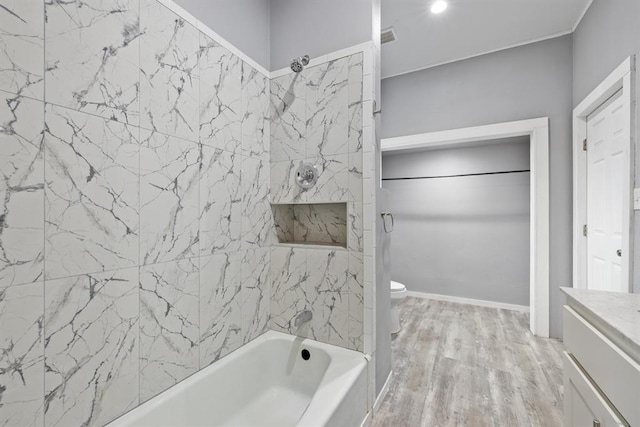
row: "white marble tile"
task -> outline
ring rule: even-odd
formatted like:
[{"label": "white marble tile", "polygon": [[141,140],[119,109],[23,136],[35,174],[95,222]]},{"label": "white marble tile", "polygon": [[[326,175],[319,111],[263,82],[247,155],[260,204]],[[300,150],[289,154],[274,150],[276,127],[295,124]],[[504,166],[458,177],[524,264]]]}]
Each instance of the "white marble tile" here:
[{"label": "white marble tile", "polygon": [[375,241],[374,235],[372,229],[367,230],[365,229],[363,233],[363,251],[362,251],[365,256],[372,256],[374,252],[375,246]]},{"label": "white marble tile", "polygon": [[43,150],[44,104],[38,101],[0,91],[0,169],[0,276],[0,288],[14,285],[34,282],[43,278],[44,260],[44,176]]},{"label": "white marble tile", "polygon": [[[349,172],[348,170],[349,156],[345,153],[344,155],[328,156],[307,159],[306,162],[315,164],[319,172],[319,177],[315,186],[304,192],[302,199],[308,202],[319,202],[344,201],[348,198],[349,188]],[[293,181],[294,176],[293,174],[289,180],[292,186],[297,186]]]},{"label": "white marble tile", "polygon": [[[213,39],[237,56],[246,63],[247,63],[257,70],[264,76],[270,76],[270,72],[247,55],[217,33],[201,21],[197,21],[196,26],[200,31],[209,37]],[[159,0],[162,1],[170,1],[168,0]],[[175,2],[172,3],[175,5]]]},{"label": "white marble tile", "polygon": [[354,201],[363,202],[363,175],[362,152],[357,152],[355,153],[350,153],[348,157],[349,162],[348,169],[348,200]]},{"label": "white marble tile", "polygon": [[349,347],[349,332],[348,328],[349,322],[348,309],[348,293],[344,293],[327,291],[312,296],[313,300],[313,315],[312,326],[314,333],[313,338],[319,341],[347,348]]},{"label": "white marble tile", "polygon": [[199,248],[199,212],[198,208],[199,192],[199,172],[201,156],[199,144],[186,140],[154,132],[142,130],[140,156],[140,264],[150,264],[197,256]]},{"label": "white marble tile", "polygon": [[348,328],[349,348],[358,351],[363,351],[363,340],[364,336],[363,331],[364,295],[363,258],[363,253],[353,252],[349,252],[349,271],[348,278],[349,300],[349,313]]},{"label": "white marble tile", "polygon": [[348,59],[348,71],[349,75],[348,82],[348,127],[349,153],[361,152],[363,147],[363,143],[362,139],[363,135],[363,66],[363,55],[361,53],[352,55]]},{"label": "white marble tile", "polygon": [[45,240],[46,278],[50,279],[133,266],[138,264],[138,212],[139,198],[138,183],[139,129],[110,120],[54,106],[47,105],[45,116],[46,121],[45,148]]},{"label": "white marble tile", "polygon": [[241,96],[242,61],[236,56],[210,38],[201,33],[200,38],[199,63],[200,77],[200,85],[199,134],[201,143],[213,147],[227,150],[233,152],[240,152],[241,146],[242,119],[241,112],[242,103]]},{"label": "white marble tile", "polygon": [[167,5],[167,7],[183,19],[189,23],[193,26],[197,28],[201,24],[195,16],[191,14],[185,9],[178,4],[175,0],[168,0],[164,1],[162,0],[158,0]]},{"label": "white marble tile", "polygon": [[[363,343],[363,351],[365,354],[372,355],[375,349],[375,344],[373,335],[370,333],[366,333],[364,334]],[[374,387],[371,388],[375,388],[375,385]]]},{"label": "white marble tile", "polygon": [[257,158],[268,162],[270,157],[269,153],[270,147],[269,141],[270,139],[269,133],[270,127],[268,126],[269,114],[270,88],[268,79],[257,71],[247,63],[242,62],[242,80],[241,84],[242,96],[241,121],[242,133],[242,154],[250,157]]},{"label": "white marble tile", "polygon": [[241,172],[242,160],[240,155],[207,146],[202,144],[203,154],[200,179],[200,255],[207,255],[223,251],[238,251],[241,247],[242,204],[241,183]]},{"label": "white marble tile", "polygon": [[307,265],[308,275],[306,283],[307,289],[317,294],[328,292],[348,293],[349,289],[348,285],[349,265],[349,252],[342,250],[343,251],[331,250],[309,249],[307,252]]},{"label": "white marble tile", "polygon": [[102,425],[138,405],[139,312],[138,267],[128,269],[55,280],[46,282],[44,327],[45,331],[45,426],[97,426]]},{"label": "white marble tile", "polygon": [[363,326],[364,330],[372,330],[373,328],[373,309],[367,308],[365,308],[363,314]]},{"label": "white marble tile", "polygon": [[[376,146],[376,142],[374,136],[375,131],[372,125],[374,120],[367,121],[363,121],[363,134],[362,138],[363,144],[363,151],[366,153],[375,151]],[[367,173],[369,173],[371,177],[371,171],[365,171],[365,178]]]},{"label": "white marble tile", "polygon": [[44,17],[43,0],[1,0],[0,5],[0,75],[0,90],[5,90],[14,94],[18,94],[40,100],[44,100],[44,29],[43,25]]},{"label": "white marble tile", "polygon": [[[365,255],[363,258],[363,267],[365,282],[368,278],[372,278],[375,279],[375,260],[374,256],[369,256]],[[375,294],[374,293],[373,298],[375,298]]]},{"label": "white marble tile", "polygon": [[45,0],[46,12],[46,101],[73,109],[134,125],[139,124],[139,89],[140,37],[139,0],[57,1]]},{"label": "white marble tile", "polygon": [[311,303],[313,316],[312,322],[312,336],[316,340],[344,347],[349,347],[349,288],[348,284],[349,270],[349,253],[345,251],[323,250],[307,250],[307,264],[308,276],[305,284],[307,297]]},{"label": "white marble tile", "polygon": [[[364,285],[365,290],[364,293],[364,307],[367,308],[373,308],[374,304],[374,286],[372,282],[368,281],[365,280]],[[370,281],[373,278],[369,278]],[[364,256],[369,256],[365,254]]]},{"label": "white marble tile", "polygon": [[1,395],[0,426],[43,426],[44,393],[43,387],[44,367],[43,330],[43,282],[29,284],[0,290],[0,373]]},{"label": "white marble tile", "polygon": [[346,215],[346,205],[342,203],[338,204],[333,203],[331,204],[321,203],[323,204],[305,204],[293,205],[293,232],[292,241],[327,244],[346,247],[347,238]]},{"label": "white marble tile", "polygon": [[305,200],[306,195],[306,191],[295,184],[295,175],[299,165],[299,160],[294,161],[288,160],[275,162],[271,160],[270,183],[270,197],[272,203],[284,203],[299,202]]},{"label": "white marble tile", "polygon": [[242,321],[243,343],[246,343],[259,336],[268,330],[269,326],[271,288],[270,275],[270,248],[244,250],[241,270],[242,286],[241,294],[242,298]]},{"label": "white marble tile", "polygon": [[239,252],[228,252],[209,256],[201,257],[200,292],[200,364],[203,368],[216,361],[243,345],[242,322],[242,289],[241,282],[243,253]]},{"label": "white marble tile", "polygon": [[314,158],[320,156],[328,156],[348,153],[349,145],[349,131],[348,108],[349,95],[348,86],[348,58],[341,58],[303,71],[306,79],[306,141],[306,158]]},{"label": "white marble tile", "polygon": [[140,0],[141,11],[140,20],[141,34],[140,69],[140,104],[141,116],[140,125],[144,128],[198,142],[199,112],[199,72],[198,67],[199,33],[196,28],[155,0]]},{"label": "white marble tile", "polygon": [[[374,187],[374,179],[371,177],[364,177],[362,184],[363,190],[362,197],[363,203],[372,203],[373,195],[376,189]],[[369,225],[364,228],[371,228],[371,226]]]},{"label": "white marble tile", "polygon": [[270,122],[270,153],[272,162],[306,158],[306,138],[307,126],[305,97],[306,85],[302,73],[290,74],[271,80],[270,85],[271,98],[270,103],[271,118]]},{"label": "white marble tile", "polygon": [[242,247],[245,249],[270,246],[272,237],[272,229],[273,225],[272,212],[269,201],[270,166],[269,162],[254,158],[248,158],[244,157],[242,161],[242,207],[241,211],[242,219]]},{"label": "white marble tile", "polygon": [[311,322],[302,325],[296,324],[296,320],[303,312],[312,310],[311,302],[307,299],[305,284],[307,277],[307,260],[306,249],[279,247],[272,247],[271,252],[271,309],[270,328],[277,331],[303,336],[311,337]]},{"label": "white marble tile", "polygon": [[294,210],[294,205],[290,204],[284,204],[280,205],[272,205],[273,225],[273,243],[281,243],[294,242],[294,223],[295,219]]},{"label": "white marble tile", "polygon": [[359,202],[350,202],[348,205],[347,223],[348,239],[348,250],[362,252],[365,246],[363,239],[364,234],[363,225],[363,205]]},{"label": "white marble tile", "polygon": [[199,258],[193,258],[148,266],[140,267],[140,402],[145,401],[182,380],[199,369]]}]

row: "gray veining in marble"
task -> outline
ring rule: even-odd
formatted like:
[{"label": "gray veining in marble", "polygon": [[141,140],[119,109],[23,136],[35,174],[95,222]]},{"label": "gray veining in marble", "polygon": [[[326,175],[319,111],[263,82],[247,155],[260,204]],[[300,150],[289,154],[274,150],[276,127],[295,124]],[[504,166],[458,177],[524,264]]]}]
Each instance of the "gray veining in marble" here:
[{"label": "gray veining in marble", "polygon": [[308,275],[305,285],[307,297],[312,305],[314,314],[312,323],[313,339],[344,347],[349,347],[348,325],[349,319],[349,289],[348,285],[349,255],[348,251],[318,250],[308,249],[307,254],[307,267]]},{"label": "gray veining in marble", "polygon": [[141,30],[140,73],[140,124],[143,128],[198,142],[199,103],[200,91],[198,62],[199,40],[200,34],[197,29],[175,14],[156,0],[140,0],[140,26]]},{"label": "gray veining in marble", "polygon": [[242,330],[242,285],[241,281],[243,252],[228,252],[211,256],[201,257],[200,292],[200,363],[203,368],[218,360],[242,345],[243,341]]},{"label": "gray veining in marble", "polygon": [[46,100],[51,103],[138,126],[140,113],[139,104],[140,36],[140,0],[119,0],[67,1],[45,0],[46,14]]},{"label": "gray veining in marble", "polygon": [[349,94],[348,90],[349,80],[349,56],[336,60],[327,62],[308,69],[305,99],[306,109],[306,137],[305,142],[307,159],[330,155],[347,154],[349,149],[349,127],[348,114]]},{"label": "gray veining in marble", "polygon": [[242,321],[243,343],[246,343],[256,338],[269,329],[270,295],[271,284],[270,281],[270,248],[260,248],[243,251],[243,257],[241,270],[242,287],[241,291],[242,303]]},{"label": "gray veining in marble", "polygon": [[142,136],[140,168],[140,264],[150,264],[197,256],[199,248],[199,224],[198,220],[199,182],[199,171],[201,159],[201,152],[199,144],[186,140],[158,133],[142,130]]},{"label": "gray veining in marble", "polygon": [[241,95],[242,99],[242,121],[241,125],[242,129],[242,153],[243,155],[268,161],[270,157],[269,151],[270,147],[269,140],[270,127],[269,118],[269,80],[249,65],[243,62],[242,65]]},{"label": "gray veining in marble", "polygon": [[277,331],[296,334],[300,336],[311,337],[308,331],[311,325],[307,325],[302,329],[296,329],[295,318],[304,311],[311,309],[311,304],[308,300],[304,284],[308,276],[306,249],[279,247],[272,247],[271,252],[271,277],[272,287],[270,328]]},{"label": "gray veining in marble", "polygon": [[202,154],[200,196],[199,208],[200,214],[200,254],[204,256],[223,251],[238,251],[241,247],[242,208],[241,179],[242,156],[202,144]]},{"label": "gray veining in marble", "polygon": [[349,127],[348,132],[349,146],[348,153],[361,153],[363,146],[363,88],[363,53],[351,55],[348,59],[349,63],[348,66],[349,73],[348,92],[348,113]]},{"label": "gray veining in marble", "polygon": [[349,348],[359,351],[363,351],[364,317],[364,279],[363,252],[349,251],[348,290],[348,297],[349,311],[348,328]]},{"label": "gray veining in marble", "polygon": [[65,426],[74,425],[97,426],[105,424],[126,411],[138,405],[139,312],[138,267],[128,269],[48,281],[46,285],[44,326],[45,330],[45,426]]},{"label": "gray veining in marble", "polygon": [[[362,297],[356,296],[351,307],[351,290],[358,292],[358,284],[352,282],[362,276],[360,263],[355,258],[351,268],[349,251],[342,250],[272,247],[271,252],[272,291],[270,328],[275,330],[314,339],[319,341],[354,349],[361,349],[363,332],[362,327]],[[295,320],[305,311],[311,311],[313,317],[311,321],[301,327]]]},{"label": "gray veining in marble", "polygon": [[0,91],[0,177],[0,288],[42,280],[44,273],[44,162],[43,155],[44,103],[23,97]]},{"label": "gray veining in marble", "polygon": [[242,176],[241,180],[242,198],[242,225],[241,229],[243,249],[270,246],[272,239],[272,232],[273,224],[272,213],[269,201],[269,185],[270,181],[269,177],[270,173],[269,162],[257,158],[243,157],[242,162]]},{"label": "gray veining in marble", "polygon": [[201,143],[213,147],[233,152],[240,152],[241,148],[242,119],[241,114],[242,101],[241,94],[242,63],[239,58],[202,33],[200,37],[199,66],[201,79],[200,94],[200,111],[199,134]]},{"label": "gray veining in marble", "polygon": [[199,369],[199,267],[198,259],[194,258],[141,267],[140,272],[140,402],[144,401],[174,385]]},{"label": "gray veining in marble", "polygon": [[0,65],[0,90],[44,101],[44,13],[43,0],[1,0],[0,5]]},{"label": "gray veining in marble", "polygon": [[139,202],[138,181],[138,164],[139,152],[138,129],[121,123],[47,104],[45,115],[46,126],[45,143],[45,238],[46,278],[51,279],[138,265],[138,206]]},{"label": "gray veining in marble", "polygon": [[42,309],[44,287],[42,282],[0,289],[0,426],[42,426],[44,405],[43,388],[44,364],[44,349],[43,336],[44,330]]},{"label": "gray veining in marble", "polygon": [[271,80],[270,90],[271,96],[271,126],[270,130],[271,148],[271,160],[277,162],[306,158],[306,147],[305,143],[306,131],[305,80],[302,73],[298,74],[290,74]]}]

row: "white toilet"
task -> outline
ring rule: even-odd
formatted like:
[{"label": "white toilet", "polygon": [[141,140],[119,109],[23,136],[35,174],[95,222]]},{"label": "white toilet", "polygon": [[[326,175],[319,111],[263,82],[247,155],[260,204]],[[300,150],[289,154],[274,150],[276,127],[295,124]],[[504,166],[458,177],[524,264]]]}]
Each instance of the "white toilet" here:
[{"label": "white toilet", "polygon": [[391,324],[391,333],[396,333],[400,332],[399,310],[398,306],[401,301],[405,299],[407,291],[405,285],[395,281],[391,281],[391,286],[390,290],[391,294],[391,314],[390,318]]}]

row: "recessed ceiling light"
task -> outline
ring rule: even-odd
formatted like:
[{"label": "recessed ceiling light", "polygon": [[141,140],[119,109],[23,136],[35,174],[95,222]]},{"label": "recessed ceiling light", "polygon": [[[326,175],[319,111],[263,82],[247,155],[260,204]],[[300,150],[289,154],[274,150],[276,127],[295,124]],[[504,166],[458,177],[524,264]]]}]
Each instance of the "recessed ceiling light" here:
[{"label": "recessed ceiling light", "polygon": [[446,1],[442,0],[437,0],[432,3],[430,11],[434,14],[438,14],[441,13],[446,9],[448,5]]}]

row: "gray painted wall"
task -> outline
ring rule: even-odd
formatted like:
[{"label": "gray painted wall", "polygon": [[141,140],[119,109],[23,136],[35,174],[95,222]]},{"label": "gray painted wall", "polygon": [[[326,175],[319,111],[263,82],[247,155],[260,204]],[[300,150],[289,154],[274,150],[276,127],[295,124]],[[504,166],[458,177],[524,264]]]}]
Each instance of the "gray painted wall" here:
[{"label": "gray painted wall", "polygon": [[[392,262],[391,277],[407,286],[407,290],[529,306],[529,278],[530,206],[529,173],[415,180],[384,181],[383,186],[390,190],[392,210],[395,218],[395,226],[391,243]],[[529,137],[521,137],[490,144],[482,143],[462,148],[454,148],[407,153],[402,152],[383,154],[383,178],[451,175],[529,169]]]},{"label": "gray painted wall", "polygon": [[[573,61],[574,65],[573,82],[573,106],[577,106],[598,84],[629,56],[640,54],[640,3],[636,0],[618,0],[614,1],[600,0],[595,0],[574,33],[574,42]],[[636,211],[634,221],[635,236],[633,240],[635,249],[633,280],[635,293],[640,293],[640,214]],[[640,151],[636,141],[635,177],[637,187],[640,180]],[[640,85],[636,84],[636,98],[640,100]],[[638,123],[636,119],[635,135],[638,135]]]},{"label": "gray painted wall", "polygon": [[270,71],[270,4],[269,0],[173,0],[240,50],[265,68]]},{"label": "gray painted wall", "polygon": [[571,157],[572,65],[572,36],[569,35],[523,46],[383,80],[382,85],[382,136],[389,137],[540,117],[550,117],[550,224],[551,230],[550,253],[550,320],[552,336],[559,337],[562,333],[561,312],[562,298],[558,287],[572,285],[572,180]]},{"label": "gray painted wall", "polygon": [[271,69],[275,70],[288,67],[292,58],[307,54],[314,58],[338,50],[371,40],[372,34],[372,0],[271,0]]}]

